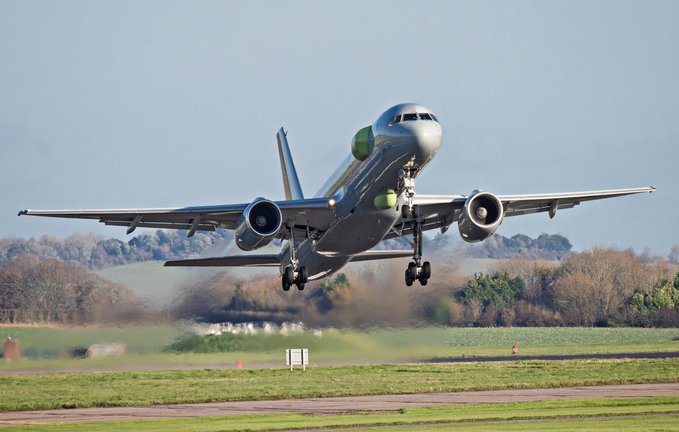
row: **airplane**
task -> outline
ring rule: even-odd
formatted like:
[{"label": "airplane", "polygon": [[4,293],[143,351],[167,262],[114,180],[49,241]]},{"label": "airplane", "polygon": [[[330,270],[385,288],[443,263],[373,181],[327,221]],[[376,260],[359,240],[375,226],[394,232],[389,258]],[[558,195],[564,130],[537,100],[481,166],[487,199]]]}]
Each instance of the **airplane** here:
[{"label": "airplane", "polygon": [[[288,292],[293,285],[302,291],[307,282],[330,276],[350,262],[412,257],[405,271],[405,284],[410,287],[416,281],[425,286],[431,276],[431,264],[423,259],[422,247],[423,231],[438,229],[444,234],[455,222],[463,240],[471,243],[481,241],[493,235],[506,217],[545,212],[553,219],[558,210],[573,208],[581,202],[655,191],[655,186],[637,188],[549,194],[499,195],[476,189],[468,195],[421,195],[415,193],[415,180],[439,150],[442,140],[441,125],[433,112],[420,104],[404,103],[388,108],[372,125],[361,128],[351,140],[351,151],[314,197],[304,198],[284,129],[276,133],[285,196],[285,200],[275,201],[259,197],[248,203],[176,208],[154,208],[83,210],[22,210],[19,215],[91,219],[97,219],[106,225],[127,227],[127,235],[137,228],[182,229],[191,237],[198,231],[213,231],[219,228],[235,230],[235,243],[242,251],[252,251],[268,245],[275,239],[283,240],[280,252],[167,261],[165,266],[240,266],[279,267],[282,289]],[[411,250],[373,250],[381,240],[412,235]]]}]

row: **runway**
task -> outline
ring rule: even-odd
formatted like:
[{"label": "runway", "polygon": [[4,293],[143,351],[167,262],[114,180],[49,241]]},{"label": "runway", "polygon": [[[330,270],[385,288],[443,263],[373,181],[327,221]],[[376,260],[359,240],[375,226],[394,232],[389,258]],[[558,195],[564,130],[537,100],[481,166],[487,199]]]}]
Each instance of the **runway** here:
[{"label": "runway", "polygon": [[193,404],[163,405],[136,407],[92,408],[16,412],[0,413],[0,427],[37,424],[66,423],[77,423],[172,418],[184,418],[246,414],[284,413],[289,412],[309,414],[338,414],[350,412],[377,412],[394,411],[404,408],[432,406],[553,400],[600,398],[618,398],[679,396],[679,383],[592,386],[534,389],[519,389],[446,393],[433,393],[297,399],[264,401],[251,401]]}]

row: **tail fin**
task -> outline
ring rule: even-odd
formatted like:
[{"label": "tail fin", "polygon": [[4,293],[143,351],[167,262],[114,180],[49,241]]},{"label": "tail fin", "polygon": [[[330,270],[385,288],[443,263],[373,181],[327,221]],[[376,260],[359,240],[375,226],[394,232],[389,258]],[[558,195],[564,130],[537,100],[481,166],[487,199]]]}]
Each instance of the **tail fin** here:
[{"label": "tail fin", "polygon": [[286,137],[286,133],[282,127],[277,134],[278,147],[282,173],[283,182],[285,193],[286,200],[296,200],[304,198],[290,151]]}]

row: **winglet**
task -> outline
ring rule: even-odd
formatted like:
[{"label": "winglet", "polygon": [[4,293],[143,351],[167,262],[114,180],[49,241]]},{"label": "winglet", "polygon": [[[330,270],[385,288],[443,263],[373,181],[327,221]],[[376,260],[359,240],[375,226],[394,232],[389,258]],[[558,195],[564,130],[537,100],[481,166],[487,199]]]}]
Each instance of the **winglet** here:
[{"label": "winglet", "polygon": [[286,200],[298,200],[304,198],[293,161],[286,137],[286,133],[282,127],[281,127],[277,134],[278,147],[282,173],[283,182],[285,193]]},{"label": "winglet", "polygon": [[27,209],[23,210],[22,210],[18,212],[18,216],[27,215],[28,215],[29,210]]}]

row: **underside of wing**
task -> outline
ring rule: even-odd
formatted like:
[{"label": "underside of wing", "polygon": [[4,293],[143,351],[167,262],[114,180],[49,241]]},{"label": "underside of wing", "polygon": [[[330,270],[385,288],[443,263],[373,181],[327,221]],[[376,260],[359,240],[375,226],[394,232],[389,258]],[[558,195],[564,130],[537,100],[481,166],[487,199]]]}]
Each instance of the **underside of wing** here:
[{"label": "underside of wing", "polygon": [[548,212],[551,218],[555,216],[557,210],[572,208],[582,202],[623,196],[642,193],[650,193],[655,191],[655,186],[649,187],[579,192],[566,193],[546,194],[508,195],[499,195],[498,198],[502,201],[505,211],[505,217],[536,213],[541,212]]},{"label": "underside of wing", "polygon": [[164,266],[201,267],[278,267],[282,261],[278,254],[253,254],[251,255],[241,255],[193,259],[167,261]]},{"label": "underside of wing", "polygon": [[[553,218],[558,210],[573,208],[583,202],[643,193],[655,192],[655,186],[648,187],[563,193],[544,194],[498,195],[497,199],[502,203],[503,217],[516,216],[543,212],[547,212]],[[412,204],[417,207],[417,212],[422,222],[422,230],[442,229],[444,232],[450,225],[459,220],[460,214],[470,196],[460,195],[414,195]],[[390,232],[386,235],[385,239],[393,238],[412,233],[412,223],[415,217],[410,217],[398,221]]]},{"label": "underside of wing", "polygon": [[[187,230],[189,238],[198,231],[213,231],[218,228],[229,229],[235,229],[239,219],[249,204],[237,204],[175,208],[141,208],[119,209],[71,210],[22,210],[19,215],[66,218],[93,219],[107,225],[127,227],[127,234],[132,233],[136,228],[179,229]],[[300,233],[321,232],[327,229],[331,222],[334,214],[334,200],[330,198],[313,198],[309,199],[279,201],[274,203],[280,210],[283,220],[281,226],[290,226]],[[281,232],[280,238],[288,238],[287,232]]]}]

